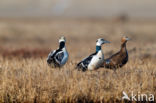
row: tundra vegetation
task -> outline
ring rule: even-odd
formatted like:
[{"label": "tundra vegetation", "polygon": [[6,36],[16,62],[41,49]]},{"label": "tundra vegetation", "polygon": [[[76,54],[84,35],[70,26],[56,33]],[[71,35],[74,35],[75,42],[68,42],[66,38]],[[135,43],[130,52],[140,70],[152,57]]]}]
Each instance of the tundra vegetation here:
[{"label": "tundra vegetation", "polygon": [[[129,20],[115,19],[111,20],[81,19],[57,19],[52,19],[0,19],[0,89],[0,102],[13,103],[17,102],[21,103],[60,102],[97,102],[101,103],[126,102],[122,100],[123,91],[127,93],[130,97],[132,90],[134,94],[140,93],[138,94],[153,94],[156,98],[156,40],[155,42],[156,34],[156,21],[152,20]],[[122,34],[124,34],[132,39],[132,40],[127,43],[127,47],[129,54],[129,62],[122,68],[117,69],[115,72],[109,69],[101,68],[95,71],[89,71],[83,72],[75,70],[75,65],[85,56],[95,51],[95,42],[97,38],[103,38],[111,41],[111,44],[102,46],[102,48],[106,58],[116,52],[120,49],[120,41]],[[46,58],[51,50],[58,48],[58,38],[63,35],[67,38],[67,42],[66,46],[69,53],[69,59],[66,65],[60,69],[53,69],[48,66],[46,62]]]}]

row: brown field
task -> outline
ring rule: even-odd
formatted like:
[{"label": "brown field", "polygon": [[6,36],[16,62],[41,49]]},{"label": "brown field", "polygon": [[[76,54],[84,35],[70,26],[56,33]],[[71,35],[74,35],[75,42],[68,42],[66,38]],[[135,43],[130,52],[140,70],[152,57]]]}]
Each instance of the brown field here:
[{"label": "brown field", "polygon": [[[156,48],[156,21],[152,20],[131,20],[118,18],[113,20],[81,19],[17,19],[0,19],[0,89],[0,102],[5,103],[40,103],[59,102],[65,103],[69,102],[73,103],[77,102],[78,103],[83,102],[113,103],[127,102],[122,100],[122,92],[124,91],[130,95],[131,91],[135,93],[145,93],[147,94],[152,93],[156,96]],[[106,58],[116,52],[120,49],[120,39],[123,33],[133,40],[127,42],[127,48],[129,52],[129,61],[124,67],[119,69],[115,72],[104,68],[101,68],[96,71],[90,71],[84,72],[78,71],[74,69],[77,62],[87,56],[91,53],[95,51],[95,43],[96,39],[101,37],[112,42],[109,44],[103,45],[103,51]],[[47,66],[46,62],[46,58],[50,50],[56,49],[58,45],[58,38],[63,34],[67,39],[67,44],[66,44],[70,57],[68,62],[63,68],[59,69],[53,69]]]}]

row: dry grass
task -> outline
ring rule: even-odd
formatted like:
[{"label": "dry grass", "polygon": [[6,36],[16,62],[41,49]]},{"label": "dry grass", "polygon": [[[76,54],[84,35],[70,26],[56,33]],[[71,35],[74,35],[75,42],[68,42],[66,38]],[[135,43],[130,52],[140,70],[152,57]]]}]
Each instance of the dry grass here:
[{"label": "dry grass", "polygon": [[[136,93],[140,92],[143,93],[153,93],[156,97],[156,58],[156,53],[155,55],[156,48],[155,39],[156,27],[155,22],[149,22],[129,21],[124,23],[116,21],[92,20],[43,20],[39,21],[23,20],[16,21],[10,20],[1,20],[0,25],[0,33],[1,53],[0,60],[0,102],[23,102],[27,103],[38,102],[75,102],[122,102],[121,98],[122,96],[122,90],[130,94],[132,90]],[[103,46],[103,50],[106,57],[119,50],[121,33],[127,34],[133,40],[128,43],[128,47],[130,59],[127,65],[122,68],[118,69],[116,72],[102,68],[96,71],[90,71],[84,72],[78,71],[74,69],[76,63],[84,57],[88,55],[89,53],[94,52],[95,42],[97,38],[102,37],[112,42],[112,44]],[[59,69],[52,69],[47,66],[46,61],[46,55],[48,55],[49,49],[53,49],[57,47],[57,39],[60,35],[55,34],[63,34],[67,37],[67,47],[70,54],[70,58],[67,64],[63,68]],[[98,34],[104,34],[102,35],[96,35]]]},{"label": "dry grass", "polygon": [[83,101],[92,102],[90,101],[97,102],[102,102],[121,101],[122,91],[127,91],[125,92],[129,93],[133,90],[137,94],[139,90],[142,93],[152,93],[156,95],[156,66],[153,60],[147,60],[147,63],[144,63],[138,59],[134,61],[129,62],[124,68],[117,70],[115,74],[113,71],[104,69],[102,68],[96,71],[81,72],[73,69],[75,65],[70,62],[64,67],[61,69],[52,69],[48,67],[45,61],[45,58],[42,59],[16,59],[10,60],[6,59],[1,59],[1,64],[0,73],[1,79],[0,84],[1,82],[0,89],[0,98],[1,102],[50,102],[54,101],[57,102],[74,102]]}]

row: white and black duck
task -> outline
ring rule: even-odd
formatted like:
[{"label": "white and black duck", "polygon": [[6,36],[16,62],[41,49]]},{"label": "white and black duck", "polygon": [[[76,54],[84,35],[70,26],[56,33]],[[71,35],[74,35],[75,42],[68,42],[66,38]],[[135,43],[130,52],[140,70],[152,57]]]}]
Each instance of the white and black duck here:
[{"label": "white and black duck", "polygon": [[65,37],[62,36],[59,40],[59,48],[56,50],[50,52],[47,59],[47,63],[50,67],[55,68],[59,67],[57,68],[59,68],[66,64],[67,61],[69,56],[65,46],[66,41]]},{"label": "white and black duck", "polygon": [[76,68],[79,70],[85,71],[88,70],[94,70],[99,68],[103,63],[104,59],[104,55],[102,51],[101,46],[106,43],[110,43],[110,42],[103,39],[104,38],[99,38],[96,42],[96,52],[87,57],[77,64]]}]

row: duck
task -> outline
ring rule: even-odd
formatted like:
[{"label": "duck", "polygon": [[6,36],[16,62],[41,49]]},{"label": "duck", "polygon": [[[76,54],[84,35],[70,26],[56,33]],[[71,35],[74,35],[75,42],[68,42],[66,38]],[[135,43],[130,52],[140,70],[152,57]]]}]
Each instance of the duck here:
[{"label": "duck", "polygon": [[59,48],[56,50],[51,51],[48,56],[47,59],[47,63],[50,67],[55,68],[60,68],[65,65],[68,60],[69,55],[66,48],[65,44],[66,42],[66,38],[63,36],[61,36],[59,40]]},{"label": "duck", "polygon": [[98,38],[100,39],[97,39],[96,44],[96,51],[87,57],[85,58],[76,65],[76,69],[83,71],[90,70],[95,70],[99,68],[103,63],[104,59],[104,55],[102,51],[101,46],[106,43],[110,43],[110,42],[102,38]]},{"label": "duck", "polygon": [[120,68],[124,66],[128,61],[129,55],[128,57],[128,52],[126,46],[127,41],[128,41],[131,39],[126,36],[122,36],[121,41],[121,46],[120,51],[114,54],[108,58],[104,60],[104,62],[102,66],[105,68],[107,68],[117,70],[115,69]]}]

